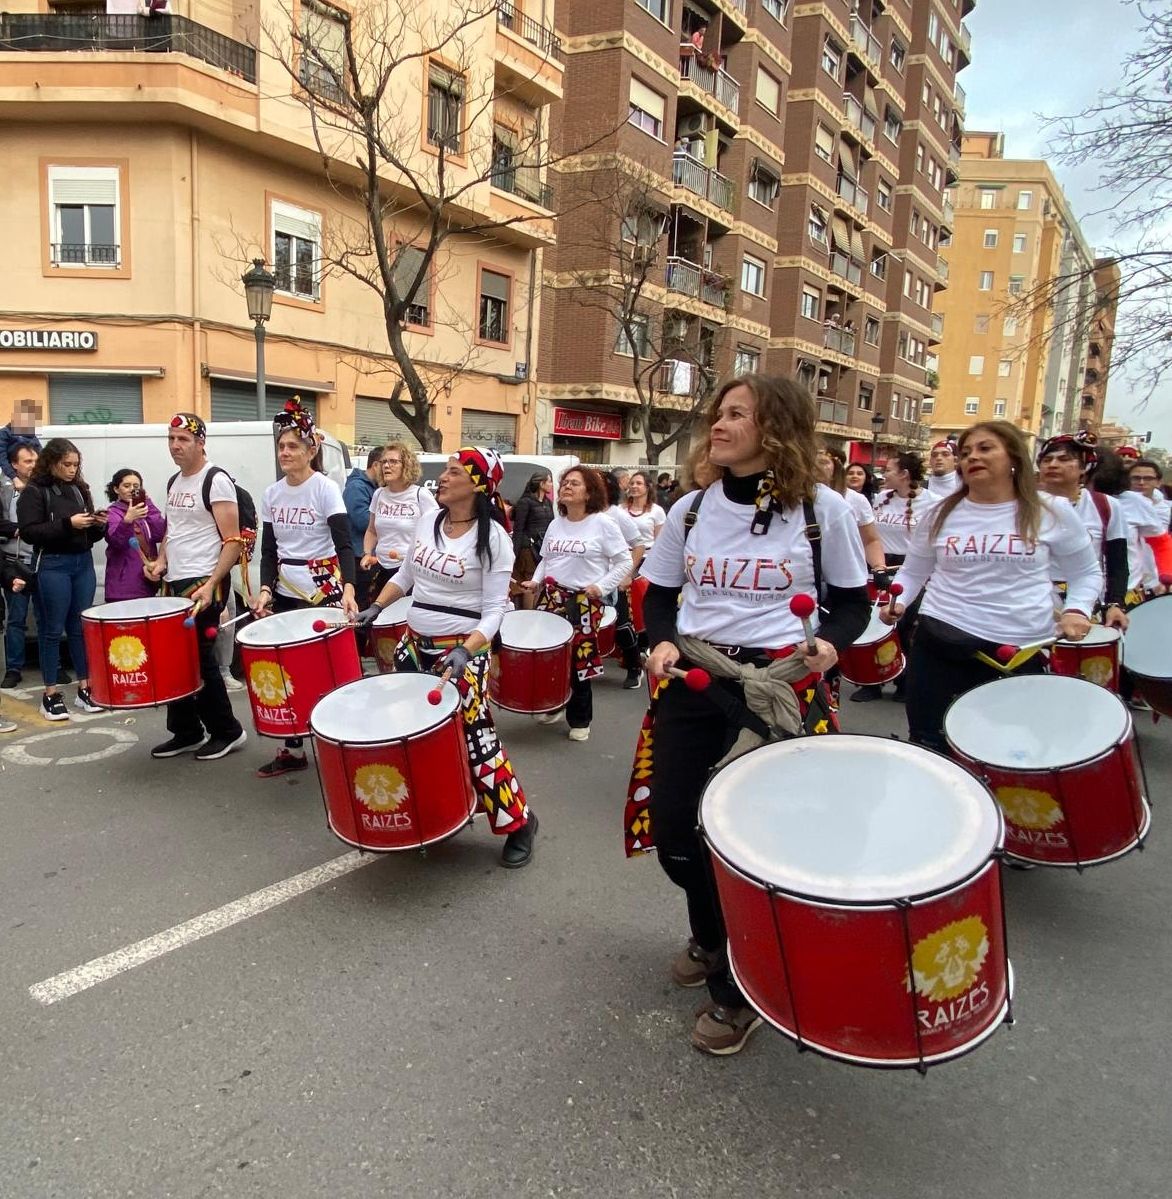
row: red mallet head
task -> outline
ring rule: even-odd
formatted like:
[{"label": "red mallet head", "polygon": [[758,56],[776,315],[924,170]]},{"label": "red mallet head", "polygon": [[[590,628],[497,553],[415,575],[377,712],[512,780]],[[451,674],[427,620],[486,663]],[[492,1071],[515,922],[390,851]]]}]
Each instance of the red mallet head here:
[{"label": "red mallet head", "polygon": [[311,627],[313,631],[319,633],[325,631],[328,626],[326,621],[320,618],[313,621]]},{"label": "red mallet head", "polygon": [[1159,576],[1160,584],[1168,588],[1172,588],[1172,575],[1163,574]]},{"label": "red mallet head", "polygon": [[442,684],[430,690],[427,695],[427,700],[430,705],[436,706],[441,702],[442,696]]},{"label": "red mallet head", "polygon": [[210,626],[204,630],[204,637],[209,640],[214,640],[218,634],[218,629],[214,626]]},{"label": "red mallet head", "polygon": [[707,671],[700,668],[691,668],[686,673],[684,677],[685,686],[695,692],[705,691],[711,685],[711,678]]},{"label": "red mallet head", "polygon": [[889,588],[889,593],[893,598],[897,597],[903,593],[904,589],[903,585],[893,581]]},{"label": "red mallet head", "polygon": [[808,619],[814,613],[816,606],[814,599],[805,593],[792,596],[789,605],[791,613],[800,620]]},{"label": "red mallet head", "polygon": [[995,656],[1001,663],[1009,663],[1018,652],[1018,647],[1007,644],[1003,644],[997,648]]}]

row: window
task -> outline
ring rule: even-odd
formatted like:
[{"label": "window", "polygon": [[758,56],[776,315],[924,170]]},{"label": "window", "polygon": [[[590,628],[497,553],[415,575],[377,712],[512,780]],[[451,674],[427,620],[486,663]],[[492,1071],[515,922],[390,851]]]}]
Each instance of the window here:
[{"label": "window", "polygon": [[621,237],[624,242],[633,242],[641,246],[654,246],[659,239],[661,229],[664,219],[663,215],[646,209],[631,211],[624,217],[621,227]]},{"label": "window", "polygon": [[935,44],[940,34],[940,22],[935,10],[929,12],[928,33],[928,41]]},{"label": "window", "polygon": [[311,94],[328,101],[340,102],[345,96],[347,19],[344,14],[316,0],[301,0],[300,54],[298,68],[299,81]]},{"label": "window", "polygon": [[636,0],[636,2],[654,17],[663,24],[667,24],[669,13],[668,0]]},{"label": "window", "polygon": [[993,210],[996,206],[996,200],[997,194],[995,190],[981,189],[979,192],[979,207],[983,210]]},{"label": "window", "polygon": [[822,68],[837,81],[840,75],[842,59],[842,50],[828,35],[824,40],[821,60]]},{"label": "window", "polygon": [[933,413],[935,401],[933,397],[926,397],[921,400],[920,409],[921,415],[929,415]]},{"label": "window", "polygon": [[860,411],[871,411],[873,407],[874,395],[873,389],[860,385],[858,395],[857,406]]},{"label": "window", "polygon": [[427,139],[429,144],[449,153],[456,154],[461,153],[463,142],[463,120],[464,76],[432,62],[429,66],[427,119]]},{"label": "window", "polygon": [[639,357],[650,358],[650,317],[645,314],[632,314],[629,322],[631,329],[631,335],[620,322],[616,341],[615,352],[621,355],[635,356],[637,350]]},{"label": "window", "polygon": [[985,360],[983,355],[974,355],[969,358],[968,374],[971,376],[981,376],[984,371],[984,366]]},{"label": "window", "polygon": [[1010,360],[1000,360],[998,364],[998,377],[1006,378],[1011,376],[1012,364]]},{"label": "window", "polygon": [[910,222],[910,231],[913,236],[920,237],[921,216],[918,210],[913,207]]},{"label": "window", "polygon": [[655,138],[662,140],[666,99],[633,77],[630,82],[629,99],[629,122]]},{"label": "window", "polygon": [[781,85],[778,80],[758,66],[755,83],[755,99],[772,114],[777,115],[780,110],[781,102]]},{"label": "window", "polygon": [[1017,209],[1023,211],[1029,210],[1032,206],[1033,191],[1029,190],[1022,190],[1018,192],[1017,203]]},{"label": "window", "polygon": [[430,291],[431,283],[430,270],[421,277],[413,295],[410,294],[418,276],[425,255],[424,251],[412,245],[400,245],[394,266],[393,275],[395,286],[401,297],[411,296],[405,315],[405,323],[416,328],[431,329],[432,319],[430,305]]},{"label": "window", "polygon": [[275,199],[272,203],[271,218],[273,245],[272,258],[276,280],[276,290],[305,300],[316,301],[320,299],[321,255],[321,219],[318,213],[298,208]]},{"label": "window", "polygon": [[888,253],[881,251],[877,252],[873,251],[873,257],[870,264],[870,270],[872,275],[876,278],[882,280],[886,278],[887,269]]},{"label": "window", "polygon": [[1025,252],[1027,247],[1027,234],[1023,233],[1015,233],[1013,239],[1013,253],[1017,254]]},{"label": "window", "polygon": [[758,372],[760,364],[760,352],[750,347],[738,346],[736,350],[734,361],[734,374],[738,376]]},{"label": "window", "polygon": [[994,284],[994,272],[990,271],[981,271],[979,281],[979,290],[984,291],[992,291]]},{"label": "window", "polygon": [[985,249],[997,248],[999,238],[998,231],[994,229],[986,229],[984,232],[983,243]]},{"label": "window", "polygon": [[871,345],[878,345],[880,340],[880,322],[875,318],[866,316],[864,324],[864,331],[863,338],[865,343]]},{"label": "window", "polygon": [[902,119],[897,111],[888,105],[885,110],[884,131],[886,138],[894,143],[898,143],[902,130]]},{"label": "window", "polygon": [[741,289],[750,294],[763,297],[765,293],[765,282],[766,262],[751,255],[745,254],[742,261],[741,280]]},{"label": "window", "polygon": [[912,287],[914,279],[913,273],[909,270],[904,270],[902,290],[904,296],[910,298],[912,294]]},{"label": "window", "polygon": [[915,162],[915,168],[918,173],[923,173],[925,165],[925,149],[923,143],[917,143],[916,147]]},{"label": "window", "polygon": [[827,226],[827,215],[825,211],[816,205],[811,205],[808,224],[808,232],[811,240],[824,246],[828,245]]},{"label": "window", "polygon": [[480,272],[478,333],[480,340],[506,346],[510,340],[509,315],[511,284],[511,278],[507,275],[491,270],[482,268]]},{"label": "window", "polygon": [[994,401],[993,412],[994,417],[1005,417],[1007,409],[1007,400],[1003,399],[998,399]]},{"label": "window", "polygon": [[121,266],[120,226],[120,183],[118,167],[49,166],[48,173],[50,202],[51,260],[54,265],[116,269]]},{"label": "window", "polygon": [[751,172],[748,185],[748,196],[755,201],[771,209],[779,193],[780,187],[780,179],[758,163]]},{"label": "window", "polygon": [[833,161],[835,138],[833,132],[825,125],[820,122],[816,125],[814,144],[814,153],[828,163]]},{"label": "window", "polygon": [[762,0],[764,9],[779,22],[784,24],[789,4],[789,0]]},{"label": "window", "polygon": [[974,333],[981,335],[988,334],[990,323],[990,318],[988,314],[979,314],[975,317],[974,324]]},{"label": "window", "polygon": [[879,179],[876,188],[876,202],[879,207],[888,212],[892,210],[892,201],[893,193],[891,184],[882,179]]},{"label": "window", "polygon": [[1024,287],[1024,276],[1018,275],[1010,275],[1008,282],[1008,292],[1012,295],[1018,295],[1022,294]]},{"label": "window", "polygon": [[1018,321],[1016,316],[1008,316],[1004,318],[1003,327],[1003,335],[1008,336],[1013,336],[1017,334]]},{"label": "window", "polygon": [[970,416],[974,416],[978,414],[980,404],[979,397],[967,397],[964,403],[964,414]]},{"label": "window", "polygon": [[814,288],[807,285],[803,286],[800,303],[800,310],[801,316],[815,321],[820,320],[821,312],[821,292]]},{"label": "window", "polygon": [[898,419],[899,408],[902,397],[897,393],[893,393],[890,400],[890,414],[892,418]]},{"label": "window", "polygon": [[907,49],[898,38],[893,37],[890,46],[890,61],[896,71],[903,73],[907,54]]}]

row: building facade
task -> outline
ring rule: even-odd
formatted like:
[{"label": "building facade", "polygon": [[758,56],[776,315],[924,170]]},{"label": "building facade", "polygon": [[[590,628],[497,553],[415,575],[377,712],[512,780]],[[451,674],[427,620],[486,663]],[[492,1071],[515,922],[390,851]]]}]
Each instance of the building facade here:
[{"label": "building facade", "polygon": [[1086,367],[1080,405],[1078,423],[1080,427],[1099,430],[1105,421],[1105,409],[1113,355],[1119,289],[1121,280],[1120,268],[1115,260],[1110,258],[1098,258],[1095,263],[1094,279],[1095,298],[1088,342]]},{"label": "building facade", "polygon": [[[0,219],[10,233],[5,298],[0,318],[0,413],[24,396],[42,401],[48,422],[164,421],[179,407],[217,421],[256,415],[256,345],[239,278],[254,257],[264,259],[277,278],[265,364],[270,412],[294,391],[316,410],[319,423],[345,441],[374,443],[404,432],[386,403],[398,379],[381,298],[360,276],[371,271],[370,239],[354,169],[337,160],[328,179],[309,119],[308,95],[327,119],[351,9],[321,0],[201,3],[177,0],[160,16],[141,16],[138,5],[109,0],[107,8],[16,0],[0,18],[0,148],[6,168]],[[413,361],[436,386],[431,418],[449,449],[467,440],[532,453],[536,448],[534,403],[541,253],[553,238],[552,202],[542,173],[513,150],[543,128],[548,106],[562,97],[562,55],[552,28],[503,3],[464,29],[460,61],[408,60],[394,76],[393,111],[420,116],[395,124],[402,152],[421,174],[435,170],[442,138],[447,171],[463,188],[450,216],[456,230],[503,221],[488,232],[457,234],[444,243],[415,299],[403,337]],[[405,178],[385,169],[380,177],[388,243],[398,251],[418,238]],[[366,38],[380,7],[362,8]],[[412,264],[405,250],[395,271]]]},{"label": "building facade", "polygon": [[[594,420],[607,436],[549,443],[605,461],[633,461],[642,454],[628,337],[598,294],[610,282],[620,290],[635,263],[649,272],[640,298],[650,332],[648,356],[660,360],[681,405],[735,373],[757,368],[802,378],[817,401],[820,430],[857,460],[869,460],[875,438],[886,452],[927,443],[919,406],[932,392],[929,356],[941,333],[934,300],[948,284],[938,251],[951,232],[952,213],[944,198],[959,163],[964,96],[955,76],[972,57],[965,17],[974,0],[828,0],[794,5],[790,0],[611,0],[568,8],[562,19],[566,54],[565,101],[555,117],[555,133],[566,142],[593,145],[591,154],[571,156],[554,173],[561,198],[557,247],[546,255],[540,421],[553,430]],[[625,178],[639,178],[638,201],[648,220],[613,204]],[[671,402],[654,415],[671,428]]]}]

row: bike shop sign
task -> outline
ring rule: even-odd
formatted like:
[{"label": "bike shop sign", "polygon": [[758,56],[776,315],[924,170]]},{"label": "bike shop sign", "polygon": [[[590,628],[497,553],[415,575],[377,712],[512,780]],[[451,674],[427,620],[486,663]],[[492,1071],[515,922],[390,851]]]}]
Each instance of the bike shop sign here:
[{"label": "bike shop sign", "polygon": [[97,351],[98,346],[98,332],[90,330],[60,330],[0,328],[0,351],[29,350],[47,350],[81,352]]}]

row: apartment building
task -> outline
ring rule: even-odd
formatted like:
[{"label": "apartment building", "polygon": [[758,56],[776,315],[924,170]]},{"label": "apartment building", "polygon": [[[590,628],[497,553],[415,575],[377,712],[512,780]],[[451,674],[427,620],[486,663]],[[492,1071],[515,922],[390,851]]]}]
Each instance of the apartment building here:
[{"label": "apartment building", "polygon": [[1109,258],[1100,258],[1095,261],[1094,279],[1095,293],[1094,308],[1089,333],[1085,374],[1076,426],[1098,430],[1103,424],[1113,353],[1121,272],[1116,260]]},{"label": "apartment building", "polygon": [[[0,219],[8,234],[5,299],[0,317],[0,413],[20,396],[40,399],[51,422],[161,421],[181,407],[217,421],[255,414],[256,347],[239,277],[254,257],[266,260],[277,281],[267,340],[266,386],[271,411],[296,391],[316,411],[319,422],[344,440],[370,443],[404,432],[385,402],[398,380],[381,297],[357,276],[372,265],[356,176],[335,160],[328,180],[311,128],[307,99],[329,125],[350,21],[363,21],[353,40],[366,54],[381,18],[394,23],[400,6],[237,0],[173,0],[163,14],[149,17],[124,0],[99,5],[15,0],[0,17],[0,147],[5,166]],[[562,93],[563,68],[548,1],[543,23],[504,3],[467,25],[446,53],[408,59],[394,73],[385,128],[421,178],[431,178],[442,155],[449,178],[464,188],[447,213],[455,229],[515,221],[447,240],[414,300],[402,338],[425,379],[438,379],[431,416],[448,449],[466,441],[531,452],[536,449],[533,365],[540,325],[536,290],[542,251],[553,239],[552,203],[543,173],[524,153]],[[386,235],[404,279],[418,272],[417,225],[403,173],[380,171]],[[349,253],[353,272],[337,267]]]},{"label": "apartment building", "polygon": [[[1014,422],[1032,441],[1083,426],[1096,401],[1085,404],[1091,317],[1095,303],[1094,257],[1049,166],[1044,161],[1005,159],[1002,134],[975,132],[965,134],[958,181],[950,191],[957,219],[952,244],[945,252],[953,286],[939,301],[946,334],[939,356],[939,391],[927,410],[937,436],[958,431],[981,419],[1003,418]],[[1040,294],[1053,303],[1027,303],[1022,298]]]},{"label": "apartment building", "polygon": [[[952,229],[944,192],[957,175],[964,98],[955,76],[971,59],[969,32],[962,22],[975,0],[829,0],[795,5],[788,0],[613,0],[568,8],[562,19],[566,57],[565,102],[554,115],[555,136],[594,148],[559,165],[559,245],[546,255],[540,405],[553,447],[601,460],[632,461],[642,453],[628,338],[586,281],[617,280],[631,262],[652,263],[644,298],[650,357],[664,357],[665,391],[688,404],[699,388],[741,371],[761,369],[802,378],[815,396],[822,434],[867,461],[876,437],[884,452],[927,443],[919,405],[931,394],[930,353],[941,337],[934,299],[948,283],[936,253]],[[594,236],[602,206],[590,198],[615,195],[623,175],[641,177],[640,214],[609,211],[610,236]],[[654,416],[669,430],[673,419],[669,402]]]}]

